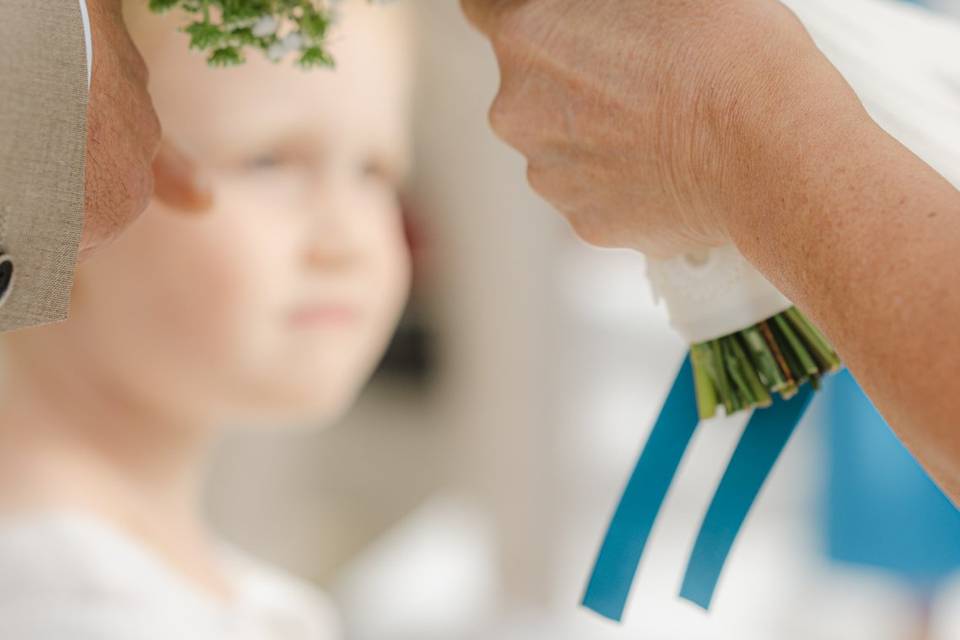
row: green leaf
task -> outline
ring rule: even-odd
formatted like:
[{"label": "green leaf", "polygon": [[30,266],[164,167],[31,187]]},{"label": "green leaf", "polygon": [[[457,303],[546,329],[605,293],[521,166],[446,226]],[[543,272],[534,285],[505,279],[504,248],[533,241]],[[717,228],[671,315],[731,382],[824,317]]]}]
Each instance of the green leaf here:
[{"label": "green leaf", "polygon": [[178,4],[179,0],[149,0],[149,8],[153,11],[159,13],[165,12],[173,8]]},{"label": "green leaf", "polygon": [[297,21],[301,31],[305,37],[319,39],[324,38],[331,23],[330,16],[312,7],[305,7],[302,15]]},{"label": "green leaf", "polygon": [[315,46],[304,50],[298,62],[302,67],[309,68],[318,66],[335,67],[335,60],[326,51],[319,47]]},{"label": "green leaf", "polygon": [[244,58],[237,48],[233,47],[225,47],[216,50],[211,53],[208,61],[211,66],[220,66],[222,67],[238,65],[244,62]]},{"label": "green leaf", "polygon": [[190,48],[197,49],[206,49],[218,46],[224,40],[225,34],[221,28],[213,24],[200,21],[191,24],[183,30],[190,36]]}]

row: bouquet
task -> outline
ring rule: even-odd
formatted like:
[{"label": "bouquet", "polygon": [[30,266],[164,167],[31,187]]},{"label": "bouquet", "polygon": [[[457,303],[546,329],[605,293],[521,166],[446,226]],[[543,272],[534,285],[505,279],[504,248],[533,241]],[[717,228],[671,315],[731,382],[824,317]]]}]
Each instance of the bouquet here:
[{"label": "bouquet", "polygon": [[[756,497],[825,374],[842,366],[827,338],[730,246],[648,264],[648,275],[656,296],[666,302],[672,325],[692,346],[622,495],[597,558],[583,601],[585,606],[612,620],[621,619],[637,567],[662,503],[700,419],[714,416],[720,406],[726,415],[755,407],[702,521],[683,578],[680,596],[704,608],[709,606],[728,555]],[[839,4],[830,0],[782,0],[796,12],[822,51],[844,76],[879,125],[960,188],[960,106],[955,87],[960,85],[960,29],[920,8],[864,0]]]},{"label": "bouquet", "polygon": [[840,369],[841,362],[830,343],[814,325],[767,281],[731,245],[681,256],[665,261],[649,261],[648,272],[655,298],[666,302],[672,325],[691,346],[691,355],[699,418],[713,418],[720,406],[727,416],[746,409],[771,407],[773,393],[790,400],[807,381],[818,390],[822,376]]}]

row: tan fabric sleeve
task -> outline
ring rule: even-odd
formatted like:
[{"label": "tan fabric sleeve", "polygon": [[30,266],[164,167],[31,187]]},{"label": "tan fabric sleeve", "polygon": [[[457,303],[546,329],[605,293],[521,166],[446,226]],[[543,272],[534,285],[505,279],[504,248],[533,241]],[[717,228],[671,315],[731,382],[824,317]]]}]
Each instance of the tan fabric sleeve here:
[{"label": "tan fabric sleeve", "polygon": [[67,318],[83,221],[84,163],[86,141],[87,71],[83,28],[78,0],[0,0],[0,250],[11,257],[14,268],[13,283],[0,309],[0,327],[2,331],[63,320]]}]

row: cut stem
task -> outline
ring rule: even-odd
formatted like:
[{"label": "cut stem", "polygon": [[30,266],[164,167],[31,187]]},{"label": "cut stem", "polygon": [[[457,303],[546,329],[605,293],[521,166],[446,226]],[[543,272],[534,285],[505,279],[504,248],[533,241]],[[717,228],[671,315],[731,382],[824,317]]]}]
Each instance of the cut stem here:
[{"label": "cut stem", "polygon": [[691,351],[698,410],[701,419],[715,417],[718,406],[723,406],[726,416],[744,409],[768,407],[773,403],[772,393],[778,393],[786,400],[797,393],[798,387],[808,381],[816,390],[821,387],[823,376],[839,369],[842,365],[840,358],[822,333],[795,307],[738,332],[693,345]]}]

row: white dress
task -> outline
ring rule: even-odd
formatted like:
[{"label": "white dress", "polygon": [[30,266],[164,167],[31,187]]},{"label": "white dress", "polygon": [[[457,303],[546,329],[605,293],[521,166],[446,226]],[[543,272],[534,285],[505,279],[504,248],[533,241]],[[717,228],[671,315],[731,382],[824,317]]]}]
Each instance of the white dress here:
[{"label": "white dress", "polygon": [[877,123],[960,189],[960,21],[898,0],[782,0],[802,21],[821,50],[847,80]]},{"label": "white dress", "polygon": [[223,545],[222,563],[235,594],[230,602],[221,601],[196,589],[143,546],[94,516],[72,511],[57,511],[0,521],[0,638],[12,640],[334,640],[340,637],[337,619],[331,604],[318,591],[231,548]]}]

